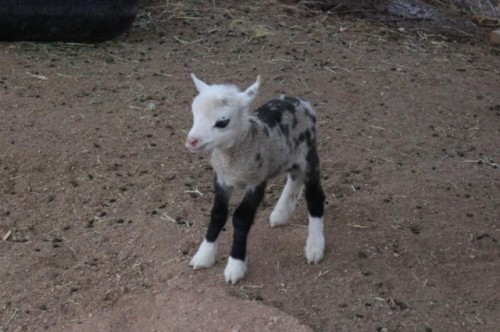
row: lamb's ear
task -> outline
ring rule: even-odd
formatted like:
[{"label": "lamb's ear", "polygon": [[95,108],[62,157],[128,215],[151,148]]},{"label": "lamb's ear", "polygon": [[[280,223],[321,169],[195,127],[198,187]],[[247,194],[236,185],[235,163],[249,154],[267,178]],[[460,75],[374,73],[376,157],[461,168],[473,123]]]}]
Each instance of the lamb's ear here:
[{"label": "lamb's ear", "polygon": [[254,83],[243,92],[242,95],[244,103],[248,106],[251,104],[257,95],[260,85],[261,81],[261,77],[262,76],[258,75],[255,83]]},{"label": "lamb's ear", "polygon": [[209,86],[207,84],[197,78],[194,73],[191,73],[191,77],[198,91],[199,92],[203,92],[201,91],[205,89]]}]

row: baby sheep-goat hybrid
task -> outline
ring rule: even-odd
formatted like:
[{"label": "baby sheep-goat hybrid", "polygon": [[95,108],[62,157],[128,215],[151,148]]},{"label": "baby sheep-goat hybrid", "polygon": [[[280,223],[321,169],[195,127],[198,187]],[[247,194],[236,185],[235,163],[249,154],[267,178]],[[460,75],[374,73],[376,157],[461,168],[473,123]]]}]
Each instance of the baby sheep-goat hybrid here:
[{"label": "baby sheep-goat hybrid", "polygon": [[234,229],[232,249],[224,273],[226,282],[234,284],[244,277],[247,269],[246,262],[247,237],[259,205],[263,198],[267,181],[280,173],[288,172],[287,182],[279,200],[270,217],[270,226],[276,226],[286,223],[293,213],[298,198],[304,186],[309,215],[308,235],[305,250],[308,263],[318,263],[323,257],[325,242],[323,232],[323,214],[325,197],[321,186],[319,160],[316,148],[316,120],[315,111],[309,103],[299,98],[284,96],[271,100],[253,112],[249,109],[257,94],[261,80],[259,75],[256,82],[243,92],[233,85],[209,85],[190,74],[199,93],[192,102],[193,125],[187,136],[186,147],[192,152],[212,152],[211,161],[215,174],[215,197],[207,232],[205,238],[196,254],[192,258],[190,263],[195,269],[211,267],[215,262],[218,248],[218,237],[227,220],[229,199],[234,188],[244,189],[244,198],[233,214],[233,223]]}]

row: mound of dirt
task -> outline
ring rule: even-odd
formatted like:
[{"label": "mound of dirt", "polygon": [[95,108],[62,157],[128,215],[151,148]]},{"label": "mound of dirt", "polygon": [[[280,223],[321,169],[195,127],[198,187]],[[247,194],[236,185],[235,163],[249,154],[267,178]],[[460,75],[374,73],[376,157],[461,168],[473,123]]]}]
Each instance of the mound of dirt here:
[{"label": "mound of dirt", "polygon": [[290,316],[273,307],[267,306],[254,301],[244,300],[227,295],[222,287],[196,291],[190,290],[184,290],[177,287],[171,287],[160,294],[147,296],[129,296],[119,300],[111,311],[92,313],[85,319],[69,329],[74,332],[83,331],[121,331],[125,332],[146,331],[270,331],[313,332],[310,328],[299,323],[298,319]]}]

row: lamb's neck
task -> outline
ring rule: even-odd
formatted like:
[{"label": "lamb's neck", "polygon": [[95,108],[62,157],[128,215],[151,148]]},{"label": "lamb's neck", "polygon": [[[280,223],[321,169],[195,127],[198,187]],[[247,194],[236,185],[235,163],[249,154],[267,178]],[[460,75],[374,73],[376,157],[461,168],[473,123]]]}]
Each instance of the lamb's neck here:
[{"label": "lamb's neck", "polygon": [[222,149],[217,149],[221,154],[229,156],[235,156],[239,154],[242,150],[246,150],[250,146],[255,143],[251,137],[251,133],[250,126],[249,126],[242,129],[239,134],[234,140],[233,144],[229,147]]}]

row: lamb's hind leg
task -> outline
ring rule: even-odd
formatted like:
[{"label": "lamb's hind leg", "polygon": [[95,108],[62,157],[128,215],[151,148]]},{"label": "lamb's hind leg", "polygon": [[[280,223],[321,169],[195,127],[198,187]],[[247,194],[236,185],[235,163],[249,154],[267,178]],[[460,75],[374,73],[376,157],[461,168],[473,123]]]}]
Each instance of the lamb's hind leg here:
[{"label": "lamb's hind leg", "polygon": [[305,249],[305,253],[308,263],[318,263],[323,257],[325,244],[325,240],[323,232],[323,217],[325,196],[321,186],[320,179],[319,160],[315,148],[312,147],[307,157],[308,165],[308,171],[306,175],[305,187],[306,187],[305,193],[309,214],[308,235]]},{"label": "lamb's hind leg", "polygon": [[228,214],[228,204],[231,192],[231,189],[223,186],[218,183],[216,178],[215,183],[215,195],[214,204],[211,213],[211,218],[206,235],[196,254],[191,259],[190,264],[194,269],[211,267],[215,263],[218,249],[218,237],[227,220]]},{"label": "lamb's hind leg", "polygon": [[300,195],[304,185],[303,175],[299,169],[295,168],[288,172],[286,184],[280,197],[273,211],[270,216],[270,223],[272,227],[278,226],[284,224],[289,220],[295,209],[297,201]]}]

